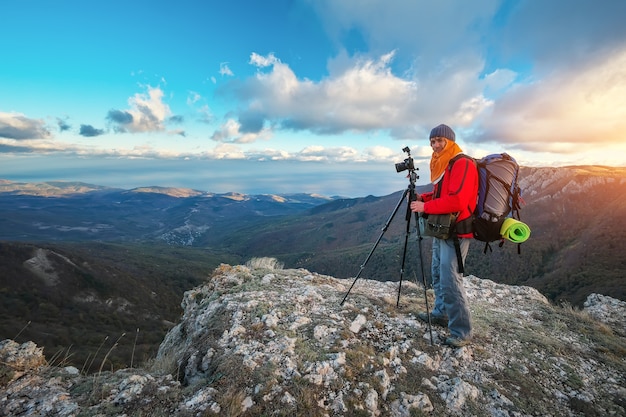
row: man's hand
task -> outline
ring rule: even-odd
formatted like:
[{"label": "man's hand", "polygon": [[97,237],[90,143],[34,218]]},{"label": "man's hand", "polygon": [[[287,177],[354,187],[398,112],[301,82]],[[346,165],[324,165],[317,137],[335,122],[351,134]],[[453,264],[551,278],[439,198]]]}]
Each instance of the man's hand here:
[{"label": "man's hand", "polygon": [[424,212],[424,207],[425,203],[422,201],[413,201],[412,203],[411,201],[410,207],[413,212]]}]

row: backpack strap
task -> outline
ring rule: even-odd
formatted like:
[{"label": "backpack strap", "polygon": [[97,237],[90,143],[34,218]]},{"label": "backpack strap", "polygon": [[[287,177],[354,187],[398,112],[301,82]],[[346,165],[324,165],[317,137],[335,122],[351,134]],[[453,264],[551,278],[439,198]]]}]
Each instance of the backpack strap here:
[{"label": "backpack strap", "polygon": [[464,263],[462,257],[460,246],[460,240],[456,232],[453,235],[453,239],[456,255],[457,257],[458,269],[462,277],[464,274]]}]

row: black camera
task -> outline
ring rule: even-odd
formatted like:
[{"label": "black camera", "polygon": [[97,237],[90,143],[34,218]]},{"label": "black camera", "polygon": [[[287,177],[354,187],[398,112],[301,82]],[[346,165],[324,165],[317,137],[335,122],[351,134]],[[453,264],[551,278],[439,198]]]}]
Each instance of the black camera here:
[{"label": "black camera", "polygon": [[416,169],[413,158],[410,155],[410,149],[408,146],[404,148],[402,150],[408,154],[408,156],[403,162],[395,164],[395,168],[398,173],[407,170],[411,170],[411,171]]}]

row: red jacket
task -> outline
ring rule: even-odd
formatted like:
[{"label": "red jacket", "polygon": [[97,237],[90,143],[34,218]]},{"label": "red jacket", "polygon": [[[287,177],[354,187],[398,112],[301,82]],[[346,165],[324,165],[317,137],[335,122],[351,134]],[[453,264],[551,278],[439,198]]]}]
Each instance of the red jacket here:
[{"label": "red jacket", "polygon": [[[425,203],[424,208],[425,213],[430,214],[437,214],[454,213],[459,212],[457,219],[457,223],[466,219],[471,216],[477,204],[478,182],[478,172],[474,161],[468,157],[461,157],[448,167],[443,177],[434,187],[433,191],[420,195]],[[473,233],[466,233],[457,235],[461,238],[473,238]],[[438,187],[442,190],[438,193]]]}]

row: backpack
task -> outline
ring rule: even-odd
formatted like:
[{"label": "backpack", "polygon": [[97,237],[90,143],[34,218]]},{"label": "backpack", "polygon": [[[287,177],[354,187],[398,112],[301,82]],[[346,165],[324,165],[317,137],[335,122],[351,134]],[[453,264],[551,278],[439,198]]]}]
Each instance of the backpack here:
[{"label": "backpack", "polygon": [[[499,246],[503,246],[504,240],[500,231],[505,220],[510,217],[520,220],[519,211],[522,203],[521,190],[518,184],[519,166],[514,158],[506,153],[488,155],[476,161],[479,179],[479,186],[477,204],[474,214],[473,229],[474,239],[485,242],[484,254],[488,248],[491,252],[490,242],[500,240]],[[518,254],[520,251],[520,244],[518,244]]]},{"label": "backpack", "polygon": [[[486,243],[483,253],[492,250],[490,243],[499,240],[502,247],[505,241],[500,231],[506,219],[510,217],[520,220],[519,211],[522,203],[521,190],[518,184],[519,166],[513,157],[505,153],[488,155],[480,159],[476,159],[464,154],[457,155],[449,163],[448,169],[451,170],[453,164],[460,158],[467,158],[473,161],[476,165],[478,173],[478,183],[477,204],[472,217],[456,224],[456,231],[464,233],[471,231],[475,239]],[[455,232],[454,237],[454,244],[460,273],[464,274],[464,266],[461,254],[459,239]],[[518,243],[518,253],[521,252],[521,243]]]}]

